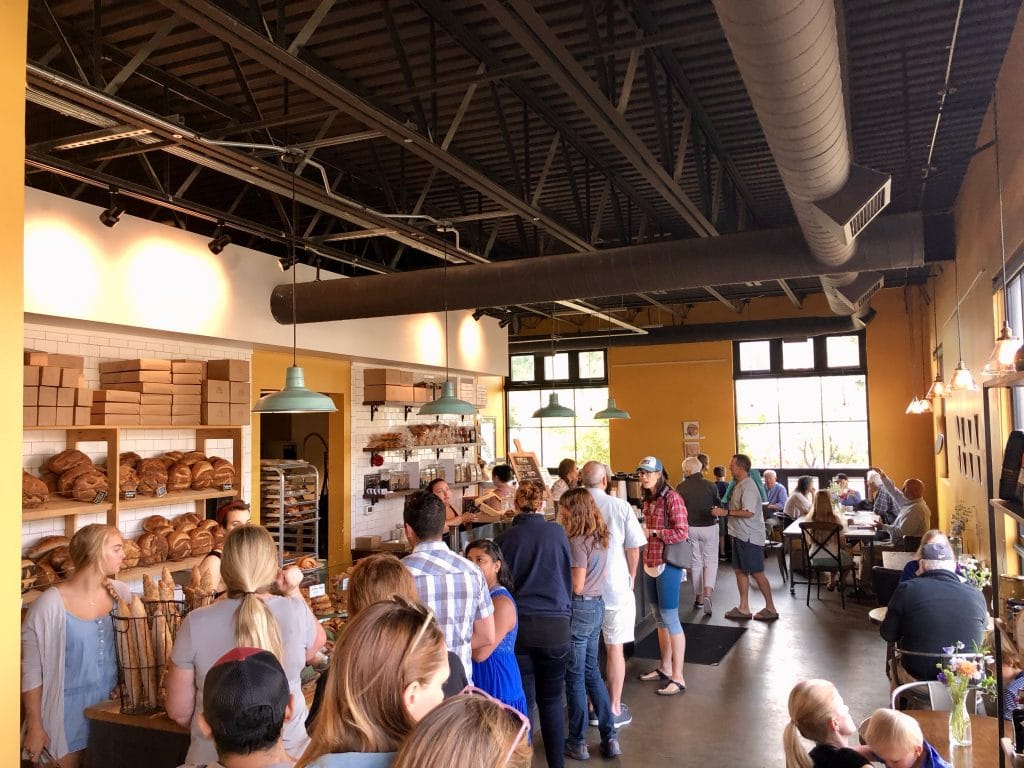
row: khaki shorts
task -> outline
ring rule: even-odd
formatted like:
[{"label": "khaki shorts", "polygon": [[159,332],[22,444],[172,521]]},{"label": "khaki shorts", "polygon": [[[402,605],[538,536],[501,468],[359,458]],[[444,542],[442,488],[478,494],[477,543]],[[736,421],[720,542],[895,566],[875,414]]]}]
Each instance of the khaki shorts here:
[{"label": "khaki shorts", "polygon": [[602,627],[605,643],[612,645],[622,645],[635,639],[636,602],[630,595],[620,606],[612,607],[606,605]]}]

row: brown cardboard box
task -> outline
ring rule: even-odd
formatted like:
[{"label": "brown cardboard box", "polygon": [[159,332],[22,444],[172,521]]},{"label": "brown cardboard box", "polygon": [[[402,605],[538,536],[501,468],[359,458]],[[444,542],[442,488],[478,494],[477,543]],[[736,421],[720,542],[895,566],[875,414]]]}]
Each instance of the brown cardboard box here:
[{"label": "brown cardboard box", "polygon": [[85,379],[84,372],[80,372],[79,376],[77,377],[76,388],[86,388],[87,384]]},{"label": "brown cardboard box", "polygon": [[208,360],[206,366],[206,377],[210,379],[234,381],[248,381],[250,378],[249,367],[249,361],[245,360],[227,359],[220,360]]},{"label": "brown cardboard box", "polygon": [[170,423],[175,426],[182,425],[195,425],[199,424],[199,416],[194,414],[190,414],[188,415],[172,415]]},{"label": "brown cardboard box", "polygon": [[57,404],[57,397],[58,387],[38,387],[38,395],[37,402],[39,406],[55,407]]},{"label": "brown cardboard box", "polygon": [[85,364],[85,360],[84,356],[49,353],[47,365],[80,370],[84,370]]},{"label": "brown cardboard box", "polygon": [[136,371],[158,371],[171,372],[171,361],[164,359],[132,359],[130,360],[120,360],[108,361],[99,363],[98,369],[101,374],[108,373]]},{"label": "brown cardboard box", "polygon": [[364,401],[369,402],[413,402],[414,394],[412,385],[372,385],[364,387]]},{"label": "brown cardboard box", "polygon": [[99,402],[114,402],[137,403],[141,403],[141,397],[140,393],[128,390],[112,389],[101,389],[93,391],[92,403]]},{"label": "brown cardboard box", "polygon": [[158,383],[171,384],[172,380],[172,375],[171,371],[143,370],[129,371],[106,373],[101,373],[100,380],[102,385],[125,383]]},{"label": "brown cardboard box", "polygon": [[232,425],[246,425],[250,424],[250,404],[239,404],[231,403],[230,406],[230,416],[229,423]]},{"label": "brown cardboard box", "polygon": [[242,382],[229,382],[229,402],[236,404],[249,404],[251,401],[251,384],[247,381]]},{"label": "brown cardboard box", "polygon": [[219,403],[230,402],[231,383],[227,381],[208,379],[202,383],[202,400],[206,402],[215,403]]},{"label": "brown cardboard box", "polygon": [[200,405],[203,401],[201,395],[197,394],[174,394],[172,397],[172,403],[177,404]]},{"label": "brown cardboard box", "polygon": [[76,368],[65,368],[61,367],[61,387],[65,387],[74,388],[78,386],[79,377],[83,374],[82,369]]},{"label": "brown cardboard box", "polygon": [[41,367],[36,365],[24,365],[24,386],[39,386],[40,382]]},{"label": "brown cardboard box", "polygon": [[201,408],[200,404],[180,403],[176,401],[172,401],[171,412],[172,415],[189,415],[197,417],[200,415]]},{"label": "brown cardboard box", "polygon": [[91,406],[94,398],[93,395],[93,390],[83,387],[75,388],[75,406]]},{"label": "brown cardboard box", "polygon": [[421,403],[425,403],[430,402],[435,399],[433,385],[425,386],[418,385],[413,387],[414,402]]},{"label": "brown cardboard box", "polygon": [[133,403],[109,401],[107,402],[94,402],[91,407],[91,414],[131,414],[140,415],[140,404]]},{"label": "brown cardboard box", "polygon": [[78,406],[74,408],[74,424],[77,426],[87,426],[91,424],[91,411],[89,406]]},{"label": "brown cardboard box", "polygon": [[203,364],[201,361],[179,360],[172,360],[171,366],[172,373],[195,374],[203,375]]},{"label": "brown cardboard box", "polygon": [[56,406],[40,406],[37,410],[37,426],[52,426],[56,424],[56,414],[57,410]]},{"label": "brown cardboard box", "polygon": [[23,427],[32,427],[37,425],[37,415],[38,409],[34,406],[23,407]]},{"label": "brown cardboard box", "polygon": [[45,386],[50,386],[55,387],[60,386],[61,378],[61,370],[59,367],[51,366],[45,366],[41,368],[40,379],[40,385]]},{"label": "brown cardboard box", "polygon": [[30,406],[38,406],[38,387],[34,386],[25,386],[23,389],[23,406],[27,407]]},{"label": "brown cardboard box", "polygon": [[202,392],[202,386],[199,384],[191,385],[193,384],[172,384],[172,392],[175,396],[184,395],[193,395],[200,396]]},{"label": "brown cardboard box", "polygon": [[38,367],[49,365],[49,354],[45,352],[29,350],[25,350],[24,355],[24,364]]},{"label": "brown cardboard box", "polygon": [[158,394],[172,394],[174,391],[174,385],[169,383],[122,383],[115,385],[116,390],[127,391],[132,391],[137,393]]},{"label": "brown cardboard box", "polygon": [[197,373],[176,373],[172,372],[172,383],[176,385],[183,384],[200,385],[203,380],[201,375]]},{"label": "brown cardboard box", "polygon": [[172,402],[173,395],[169,394],[157,394],[141,393],[141,405],[165,405],[169,407]]},{"label": "brown cardboard box", "polygon": [[74,407],[56,407],[56,425],[66,425],[70,426],[74,424]]},{"label": "brown cardboard box", "polygon": [[476,397],[475,404],[480,407],[486,406],[488,401],[488,389],[486,385],[478,384],[476,387]]},{"label": "brown cardboard box", "polygon": [[158,405],[140,405],[140,412],[143,421],[150,424],[162,423],[170,418],[172,413],[170,404],[160,404]]},{"label": "brown cardboard box", "polygon": [[413,375],[411,371],[405,371],[393,368],[381,368],[379,369],[366,369],[364,372],[364,387],[374,385],[413,385]]},{"label": "brown cardboard box", "polygon": [[382,542],[381,536],[376,535],[371,536],[359,536],[355,537],[353,546],[357,549],[378,549]]},{"label": "brown cardboard box", "polygon": [[225,403],[205,403],[201,405],[201,416],[203,424],[214,425],[228,425],[230,422],[230,405]]},{"label": "brown cardboard box", "polygon": [[93,425],[137,425],[141,424],[140,416],[136,414],[100,414],[92,413],[91,420]]},{"label": "brown cardboard box", "polygon": [[57,391],[57,407],[73,407],[75,404],[75,395],[76,389],[67,387],[60,387]]}]

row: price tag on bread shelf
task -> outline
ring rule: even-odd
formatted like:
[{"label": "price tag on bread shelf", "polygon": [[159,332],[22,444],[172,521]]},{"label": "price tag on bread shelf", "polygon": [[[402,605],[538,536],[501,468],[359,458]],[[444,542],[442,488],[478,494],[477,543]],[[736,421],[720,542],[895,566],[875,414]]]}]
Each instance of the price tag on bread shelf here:
[{"label": "price tag on bread shelf", "polygon": [[323,596],[326,594],[326,585],[322,584],[314,584],[309,587],[309,595],[310,599]]},{"label": "price tag on bread shelf", "polygon": [[155,489],[155,493],[156,497],[164,497],[167,493],[167,489],[165,485],[160,485]]},{"label": "price tag on bread shelf", "polygon": [[126,490],[121,492],[121,498],[127,500],[134,499],[136,496],[136,490]]},{"label": "price tag on bread shelf", "polygon": [[107,491],[98,491],[92,502],[97,504],[102,502],[106,500],[107,495]]},{"label": "price tag on bread shelf", "polygon": [[221,485],[221,490],[226,492],[229,491],[233,490],[233,484],[231,483],[225,483]]}]

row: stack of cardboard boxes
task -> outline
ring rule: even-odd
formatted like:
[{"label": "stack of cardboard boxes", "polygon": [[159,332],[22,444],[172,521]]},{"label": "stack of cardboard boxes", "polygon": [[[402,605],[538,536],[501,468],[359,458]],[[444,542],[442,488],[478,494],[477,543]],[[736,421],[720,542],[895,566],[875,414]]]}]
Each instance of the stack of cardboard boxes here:
[{"label": "stack of cardboard boxes", "polygon": [[171,361],[162,359],[131,359],[101,362],[99,366],[101,390],[97,391],[93,411],[93,423],[109,425],[146,424],[160,425],[172,423],[172,382]]},{"label": "stack of cardboard boxes", "polygon": [[411,403],[416,401],[413,383],[413,372],[390,368],[371,369],[364,370],[364,404],[391,402]]},{"label": "stack of cardboard boxes", "polygon": [[171,366],[172,400],[171,405],[171,425],[200,424],[202,391],[202,383],[204,376],[204,363],[200,361],[175,360],[170,362]]},{"label": "stack of cardboard boxes", "polygon": [[93,392],[85,387],[84,374],[84,357],[26,350],[24,357],[24,390],[23,401],[25,426],[62,426],[89,425]]},{"label": "stack of cardboard boxes", "polygon": [[201,387],[202,397],[202,423],[209,425],[245,425],[250,423],[251,389],[249,363],[243,360],[226,359],[207,361],[206,366],[206,377]]}]

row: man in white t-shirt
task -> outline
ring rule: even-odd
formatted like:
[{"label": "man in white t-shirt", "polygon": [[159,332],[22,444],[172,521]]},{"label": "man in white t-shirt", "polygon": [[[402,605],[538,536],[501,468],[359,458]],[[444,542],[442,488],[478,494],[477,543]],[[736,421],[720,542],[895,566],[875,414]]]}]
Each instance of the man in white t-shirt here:
[{"label": "man in white t-shirt", "polygon": [[607,484],[607,471],[602,463],[591,461],[584,465],[581,472],[583,484],[594,500],[609,530],[608,559],[607,572],[602,595],[606,606],[602,628],[607,658],[606,679],[616,728],[621,727],[632,721],[628,708],[621,700],[625,672],[624,643],[633,641],[636,615],[636,605],[633,587],[640,557],[639,548],[646,543],[642,527],[629,504],[621,499],[607,494],[604,490]]},{"label": "man in white t-shirt", "polygon": [[[743,454],[735,454],[730,463],[730,471],[736,483],[730,495],[728,508],[715,507],[711,514],[727,517],[729,534],[733,537],[733,566],[739,594],[739,605],[724,614],[727,619],[746,620],[775,621],[779,616],[774,604],[770,584],[764,572],[765,522],[760,492],[749,474],[751,466],[750,458]],[[765,607],[755,614],[751,614],[748,597],[750,579],[754,580],[765,599]]]}]

